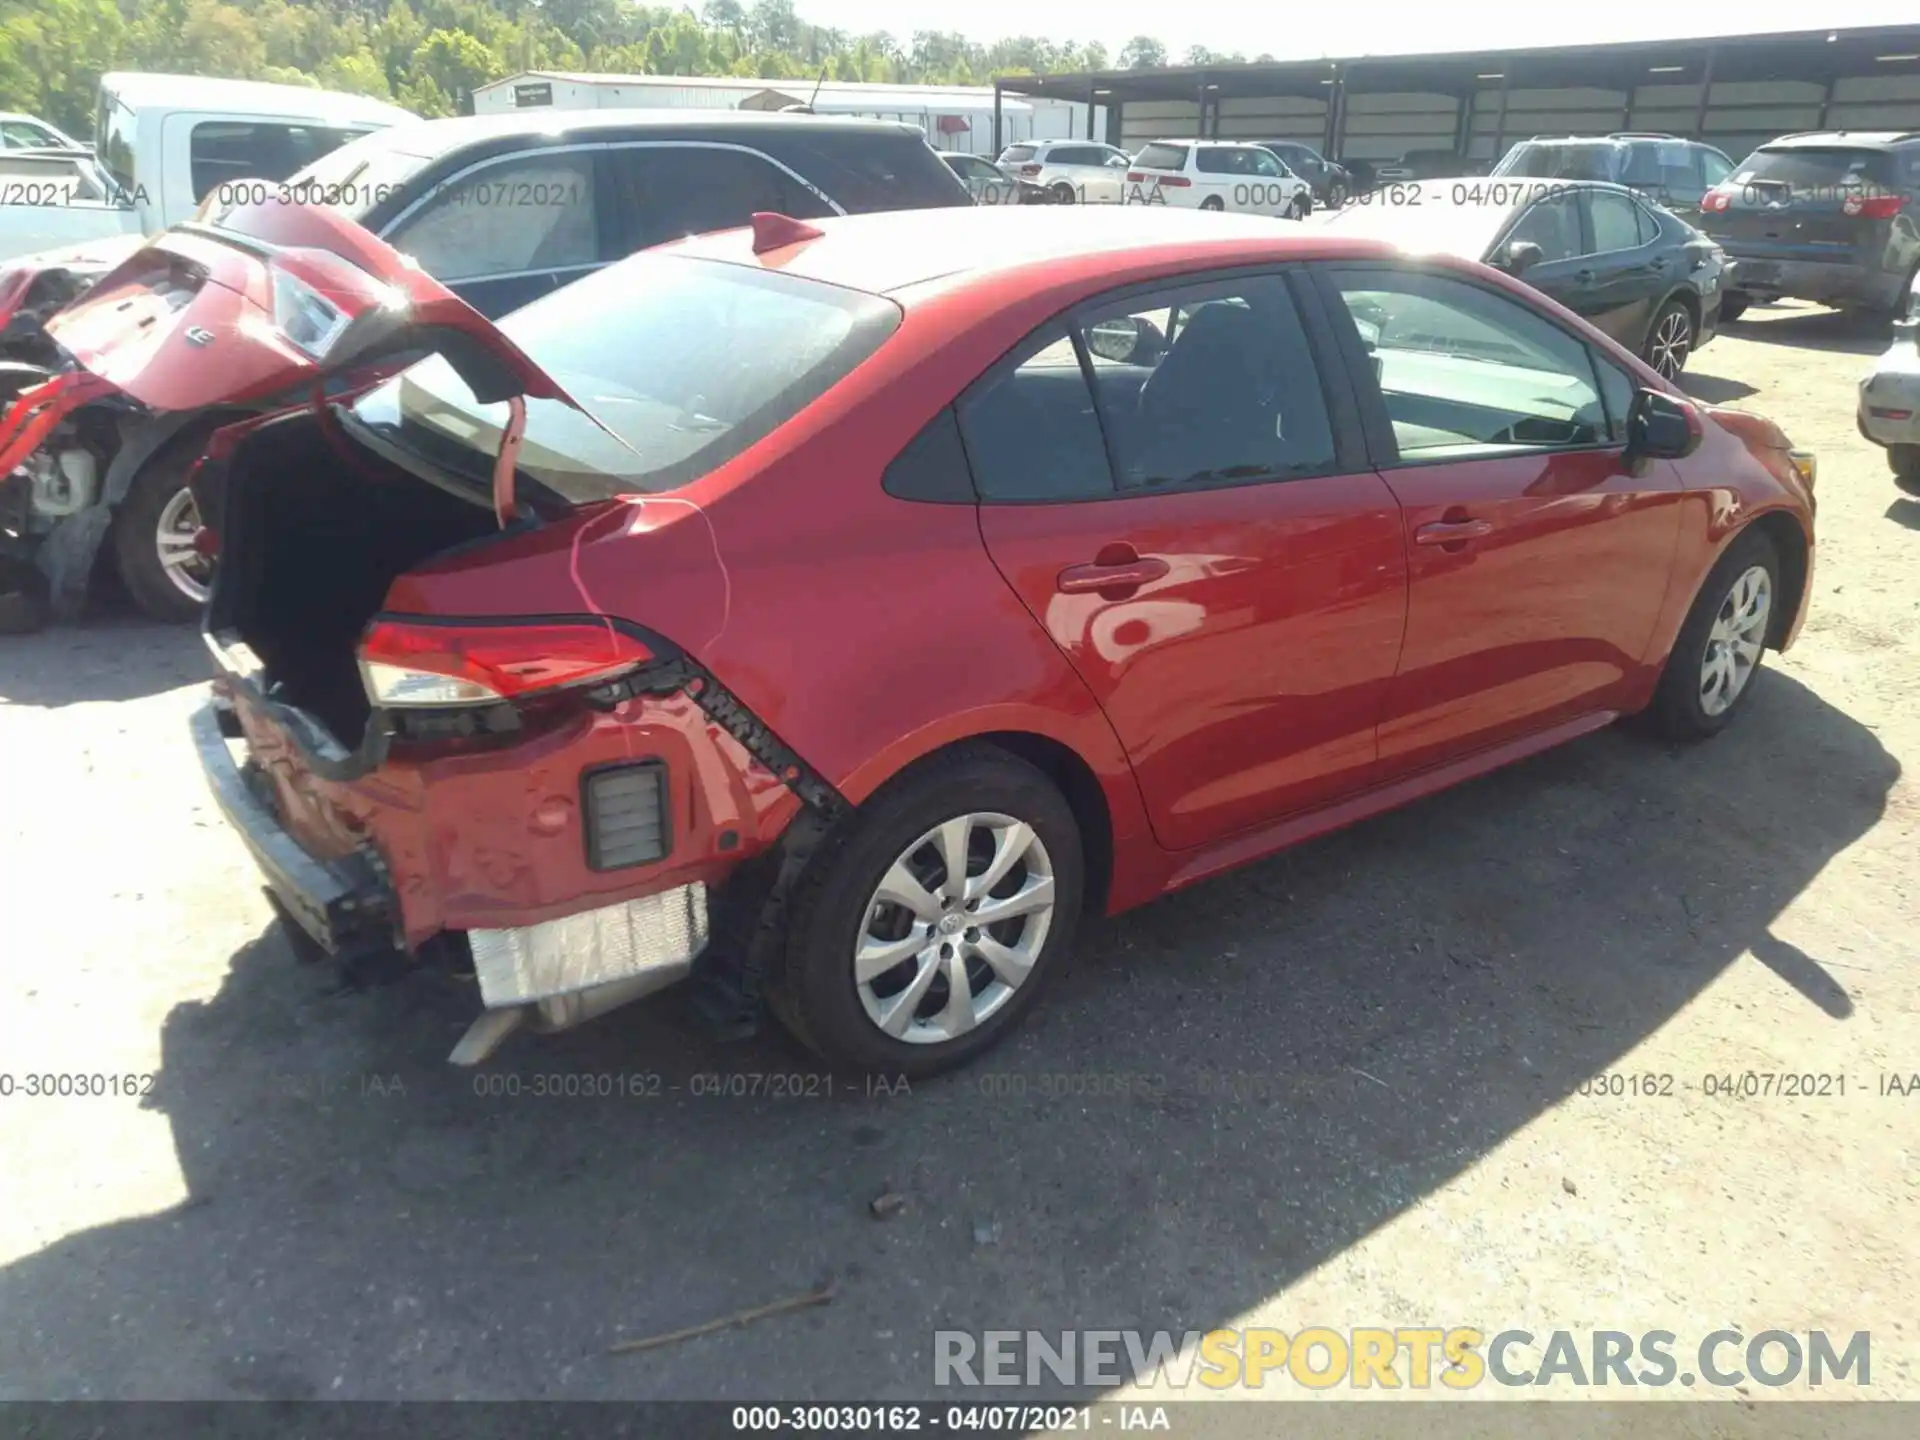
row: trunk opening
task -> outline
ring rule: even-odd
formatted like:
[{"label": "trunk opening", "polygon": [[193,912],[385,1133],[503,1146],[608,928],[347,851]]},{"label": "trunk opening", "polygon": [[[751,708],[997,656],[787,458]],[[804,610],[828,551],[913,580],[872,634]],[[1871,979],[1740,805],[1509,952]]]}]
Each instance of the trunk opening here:
[{"label": "trunk opening", "polygon": [[340,441],[360,463],[356,465],[329,441],[318,418],[308,415],[269,425],[245,440],[231,457],[216,505],[221,542],[220,577],[214,612],[215,628],[237,632],[263,663],[268,694],[317,718],[349,751],[360,745],[371,710],[358,668],[357,643],[395,578],[444,550],[501,533],[484,491],[463,499],[382,458],[342,434]]}]

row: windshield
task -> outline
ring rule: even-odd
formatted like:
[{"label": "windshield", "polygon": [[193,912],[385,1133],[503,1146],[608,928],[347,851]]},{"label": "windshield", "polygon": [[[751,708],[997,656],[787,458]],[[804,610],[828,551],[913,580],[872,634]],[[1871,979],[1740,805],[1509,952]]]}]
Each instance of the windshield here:
[{"label": "windshield", "polygon": [[[498,327],[594,416],[594,420],[557,401],[530,399],[519,469],[532,480],[571,503],[675,489],[725,463],[799,414],[877,349],[899,324],[899,308],[881,297],[758,269],[667,254],[644,254],[587,277],[506,317]],[[379,436],[440,466],[482,482],[489,478],[508,412],[505,404],[481,405],[445,360],[433,356],[362,396],[351,414]]]},{"label": "windshield", "polygon": [[1556,143],[1526,142],[1509,151],[1492,173],[1496,176],[1619,181],[1627,147],[1615,142]]}]

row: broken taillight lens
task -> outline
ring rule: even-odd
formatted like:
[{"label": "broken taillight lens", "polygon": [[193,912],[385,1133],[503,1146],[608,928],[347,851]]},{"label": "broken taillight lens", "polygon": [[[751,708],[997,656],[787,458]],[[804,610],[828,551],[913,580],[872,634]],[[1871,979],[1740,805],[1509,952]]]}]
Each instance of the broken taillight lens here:
[{"label": "broken taillight lens", "polygon": [[1716,188],[1706,192],[1701,201],[1700,208],[1703,213],[1719,213],[1728,210],[1733,198],[1733,191],[1722,188]]},{"label": "broken taillight lens", "polygon": [[608,681],[655,657],[648,646],[607,623],[581,622],[514,624],[378,620],[369,628],[360,648],[360,667],[367,694],[375,707],[423,707],[489,704]]}]

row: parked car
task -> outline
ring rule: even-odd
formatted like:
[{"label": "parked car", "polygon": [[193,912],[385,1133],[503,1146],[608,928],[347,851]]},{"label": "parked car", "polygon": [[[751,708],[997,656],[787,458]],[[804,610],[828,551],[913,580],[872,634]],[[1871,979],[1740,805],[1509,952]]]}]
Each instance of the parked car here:
[{"label": "parked car", "polygon": [[1399,185],[1439,178],[1453,178],[1484,173],[1486,166],[1449,148],[1409,150],[1396,161],[1376,161],[1371,168],[1372,185]]},{"label": "parked car", "polygon": [[1860,383],[1857,422],[1862,437],[1884,449],[1897,485],[1910,494],[1920,495],[1920,277],[1911,282],[1906,315],[1895,323],[1893,342]]},{"label": "parked car", "polygon": [[418,118],[400,107],[362,96],[293,85],[152,73],[114,72],[101,78],[96,108],[94,145],[102,163],[139,210],[142,228],[147,234],[186,221],[223,182],[284,180],[351,139]]},{"label": "parked car", "polygon": [[[1520,282],[1468,260],[1405,255],[1313,227],[1131,207],[1088,215],[1047,207],[756,223],[641,254],[489,326],[389,247],[324,211],[332,256],[184,236],[230,295],[326,282],[331,312],[315,366],[337,372],[399,347],[438,352],[373,388],[222,431],[199,478],[224,550],[205,624],[219,679],[193,727],[213,793],[253,850],[301,944],[343,956],[392,948],[473,967],[486,1008],[454,1056],[477,1062],[522,1020],[564,1025],[684,977],[736,1021],[770,1010],[829,1060],[917,1076],[966,1060],[1008,1033],[1061,967],[1084,909],[1110,914],[1636,713],[1678,739],[1714,735],[1750,702],[1763,649],[1789,646],[1802,622],[1812,541],[1811,466],[1770,421],[1692,401],[1629,352]],[[205,402],[278,345],[268,312],[207,289],[177,319],[216,334],[194,378]],[[81,302],[104,322],[147,281],[133,272]],[[159,363],[132,379],[141,390],[181,383]]]},{"label": "parked car", "polygon": [[1140,149],[1126,175],[1129,200],[1209,211],[1235,211],[1301,220],[1311,211],[1313,201],[1309,183],[1294,174],[1266,147],[1250,143],[1198,140],[1158,140]]},{"label": "parked car", "polygon": [[1513,146],[1492,169],[1491,177],[1607,181],[1628,186],[1658,204],[1691,214],[1704,194],[1732,174],[1733,162],[1719,149],[1701,142],[1653,132],[1617,132],[1602,137],[1538,136]]},{"label": "parked car", "polygon": [[0,112],[0,149],[57,149],[74,150],[86,148],[80,142],[38,117],[19,112]]},{"label": "parked car", "polygon": [[1057,203],[1124,203],[1126,196],[1126,173],[1132,163],[1126,152],[1108,145],[1088,141],[1046,140],[1008,145],[997,160],[1019,178],[1046,189]]},{"label": "parked car", "polygon": [[1520,277],[1635,352],[1668,380],[1678,377],[1693,352],[1716,335],[1728,262],[1721,248],[1695,228],[1623,187],[1599,182],[1513,181],[1471,177],[1453,183],[1429,185],[1418,206],[1360,202],[1322,216],[1320,222],[1338,233],[1389,239],[1411,250],[1435,251],[1481,261]]},{"label": "parked car", "polygon": [[[760,209],[807,217],[889,208],[967,206],[971,197],[914,127],[891,122],[757,112],[602,111],[503,114],[415,123],[361,137],[282,183],[236,182],[209,194],[205,222],[238,236],[271,242],[282,238],[289,201],[317,201],[396,245],[481,313],[496,317],[646,245],[740,223]],[[213,564],[185,475],[213,429],[236,418],[235,407],[180,402],[199,393],[190,384],[155,406],[139,390],[98,380],[128,374],[125,344],[151,342],[62,314],[44,330],[70,363],[53,404],[40,390],[24,394],[0,424],[0,470],[37,543],[56,613],[77,609],[97,546],[110,542],[120,576],[143,610],[160,619],[191,620],[204,601]],[[241,407],[263,406],[309,375],[298,356],[289,352]],[[180,248],[169,240],[125,265],[176,265]]]},{"label": "parked car", "polygon": [[16,148],[0,149],[0,262],[104,237],[140,233],[141,221],[138,209],[87,149],[71,148]]},{"label": "parked car", "polygon": [[1355,189],[1353,176],[1345,167],[1325,158],[1316,148],[1303,142],[1291,140],[1275,140],[1258,142],[1278,157],[1290,172],[1307,181],[1316,204],[1329,208],[1338,208]]},{"label": "parked car", "polygon": [[1049,202],[1053,197],[1043,187],[1015,176],[1002,167],[982,157],[951,152],[941,152],[940,158],[966,186],[975,204],[1000,205]]},{"label": "parked car", "polygon": [[1920,259],[1920,132],[1825,132],[1788,135],[1758,148],[1700,202],[1700,224],[1739,261],[1739,285],[1730,295],[1725,318],[1736,319],[1749,303],[1789,297],[1892,315],[1903,314]]}]

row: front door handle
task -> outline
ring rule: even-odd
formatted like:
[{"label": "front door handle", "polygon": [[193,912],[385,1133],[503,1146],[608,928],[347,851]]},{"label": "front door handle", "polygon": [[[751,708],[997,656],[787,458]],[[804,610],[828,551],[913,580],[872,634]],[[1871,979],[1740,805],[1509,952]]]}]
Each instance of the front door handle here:
[{"label": "front door handle", "polygon": [[1485,520],[1464,520],[1432,522],[1418,527],[1414,534],[1415,543],[1425,545],[1448,545],[1480,538],[1492,533],[1493,525]]},{"label": "front door handle", "polygon": [[1596,276],[1596,272],[1590,268],[1578,270],[1574,278],[1580,285],[1590,285],[1594,283]]},{"label": "front door handle", "polygon": [[1099,593],[1110,599],[1124,598],[1143,585],[1167,576],[1170,568],[1165,560],[1155,557],[1139,557],[1129,546],[1106,547],[1094,562],[1072,566],[1061,571],[1057,579],[1057,589],[1064,594]]}]

